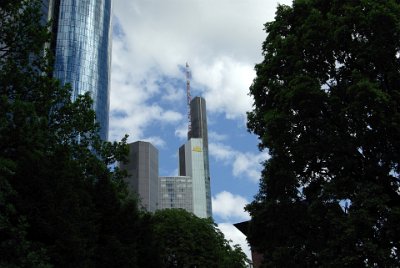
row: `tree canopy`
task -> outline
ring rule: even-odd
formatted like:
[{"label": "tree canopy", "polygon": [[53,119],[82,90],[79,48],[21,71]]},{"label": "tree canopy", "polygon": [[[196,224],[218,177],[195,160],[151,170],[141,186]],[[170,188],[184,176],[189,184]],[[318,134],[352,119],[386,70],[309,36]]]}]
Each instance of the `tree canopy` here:
[{"label": "tree canopy", "polygon": [[231,247],[220,230],[216,226],[211,219],[204,219],[196,217],[195,215],[182,209],[166,209],[164,210],[156,211],[154,215],[154,227],[155,239],[158,243],[160,260],[161,258],[162,267],[212,267],[225,268],[236,267],[234,268],[246,267],[247,257],[238,246]]},{"label": "tree canopy", "polygon": [[381,1],[364,0],[348,1],[294,0],[292,6],[278,5],[275,20],[264,25],[268,35],[262,47],[264,60],[255,67],[257,75],[249,91],[254,98],[253,110],[248,113],[248,129],[260,137],[259,149],[268,150],[271,158],[265,162],[259,192],[252,203],[247,208],[252,218],[248,237],[253,247],[264,254],[264,266],[269,267],[396,267],[400,265],[399,253],[400,243],[400,165],[400,2],[395,0]]},{"label": "tree canopy", "polygon": [[120,142],[108,142],[100,140],[90,95],[82,95],[75,101],[71,102],[70,87],[60,85],[59,81],[52,77],[52,62],[50,53],[44,48],[51,38],[46,25],[41,25],[40,0],[0,1],[0,219],[0,267],[110,267],[109,263],[125,263],[121,267],[140,267],[141,258],[139,245],[142,238],[140,216],[135,200],[128,197],[122,178],[124,174],[117,169],[109,168],[115,161],[124,159],[127,152],[126,137]]}]

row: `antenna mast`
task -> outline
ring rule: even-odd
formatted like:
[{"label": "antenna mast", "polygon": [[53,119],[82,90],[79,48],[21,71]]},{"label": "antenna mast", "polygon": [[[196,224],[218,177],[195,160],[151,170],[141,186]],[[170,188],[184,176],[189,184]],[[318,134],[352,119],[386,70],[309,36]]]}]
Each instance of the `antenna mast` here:
[{"label": "antenna mast", "polygon": [[191,132],[191,113],[190,104],[191,100],[190,87],[190,79],[191,75],[189,67],[189,65],[186,61],[186,86],[187,98],[188,116],[187,114],[188,120],[188,138],[190,138]]}]

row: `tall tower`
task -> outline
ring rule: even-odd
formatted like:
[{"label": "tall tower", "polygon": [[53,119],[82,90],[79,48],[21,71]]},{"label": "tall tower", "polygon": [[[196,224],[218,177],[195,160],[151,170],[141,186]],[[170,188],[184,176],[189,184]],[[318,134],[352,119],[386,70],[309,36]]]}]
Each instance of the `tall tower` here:
[{"label": "tall tower", "polygon": [[207,208],[207,213],[210,217],[212,214],[211,200],[210,177],[209,167],[208,134],[207,121],[206,106],[206,102],[204,98],[196,96],[191,102],[190,105],[191,125],[191,129],[189,137],[189,140],[198,138],[202,139],[203,162],[204,166],[205,185]]},{"label": "tall tower", "polygon": [[100,125],[100,136],[103,140],[107,140],[108,136],[109,114],[109,92],[111,45],[111,0],[43,0],[43,9],[47,9],[47,14],[43,15],[52,19],[53,23],[52,27],[53,39],[51,46],[55,56],[54,76],[59,79],[63,84],[70,83],[73,91],[72,96],[72,100],[76,99],[78,95],[90,92],[92,98],[94,102],[93,107],[96,113],[96,118]]},{"label": "tall tower", "polygon": [[187,114],[188,124],[188,139],[190,138],[191,132],[191,110],[190,106],[191,100],[191,95],[190,82],[191,74],[190,70],[189,65],[190,64],[186,63],[186,86],[187,100],[188,116]]},{"label": "tall tower", "polygon": [[186,62],[186,86],[188,106],[188,142],[180,147],[178,152],[179,158],[179,167],[178,171],[180,176],[188,176],[192,177],[193,189],[193,210],[194,214],[200,217],[211,217],[212,215],[211,195],[210,182],[208,146],[208,134],[207,125],[206,104],[205,99],[201,97],[196,97],[191,100],[190,87],[190,71],[189,66]]}]

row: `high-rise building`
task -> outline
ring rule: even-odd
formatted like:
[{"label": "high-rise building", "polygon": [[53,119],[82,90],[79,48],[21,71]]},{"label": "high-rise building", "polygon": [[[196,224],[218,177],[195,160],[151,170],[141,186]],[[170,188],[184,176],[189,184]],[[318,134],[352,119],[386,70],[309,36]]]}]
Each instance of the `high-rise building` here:
[{"label": "high-rise building", "polygon": [[196,96],[190,103],[191,130],[188,134],[189,141],[196,138],[201,138],[202,140],[203,161],[204,167],[204,177],[206,202],[207,217],[211,217],[212,215],[211,197],[210,180],[209,164],[208,141],[207,114],[206,113],[206,102],[204,98]]},{"label": "high-rise building", "polygon": [[192,180],[191,176],[160,176],[159,179],[159,190],[158,209],[177,208],[181,208],[193,213]]},{"label": "high-rise building", "polygon": [[211,217],[212,215],[210,179],[209,165],[208,142],[207,117],[206,114],[206,103],[204,98],[200,97],[195,97],[190,103],[190,119],[191,127],[188,133],[188,142],[179,148],[179,175],[192,177],[193,185],[193,210],[194,214],[200,217]]},{"label": "high-rise building", "polygon": [[52,24],[53,40],[51,46],[55,56],[55,63],[53,75],[60,80],[63,84],[70,83],[72,88],[72,99],[75,100],[78,95],[90,92],[93,102],[93,108],[96,113],[96,118],[100,125],[100,136],[103,140],[107,140],[108,136],[109,114],[109,92],[111,45],[111,0],[43,0],[42,8],[44,16],[52,20]]},{"label": "high-rise building", "polygon": [[205,161],[203,145],[203,140],[200,138],[191,138],[186,144],[180,147],[179,152],[179,172],[183,171],[185,172],[178,175],[183,176],[188,176],[192,178],[192,187],[193,209],[193,213],[197,216],[203,218],[211,217],[211,213],[209,213],[207,204],[206,183],[206,174],[204,161]]},{"label": "high-rise building", "polygon": [[207,218],[212,217],[208,147],[206,108],[205,100],[200,97],[196,97],[190,102],[191,110],[191,119],[192,131],[189,133],[187,142],[179,148],[179,165],[178,170],[179,176],[164,176],[158,177],[158,151],[154,146],[147,142],[140,141],[129,144],[130,151],[127,164],[119,163],[120,168],[128,171],[129,176],[127,180],[129,189],[137,194],[141,201],[143,207],[148,211],[154,212],[156,209],[177,208],[181,208],[193,213],[197,216],[203,218]]},{"label": "high-rise building", "polygon": [[129,191],[138,195],[141,206],[146,210],[153,213],[157,208],[159,179],[158,172],[158,150],[150,142],[138,141],[129,144],[129,150],[128,161],[126,164],[122,163],[118,163],[120,168],[127,171],[128,174],[127,181]]}]

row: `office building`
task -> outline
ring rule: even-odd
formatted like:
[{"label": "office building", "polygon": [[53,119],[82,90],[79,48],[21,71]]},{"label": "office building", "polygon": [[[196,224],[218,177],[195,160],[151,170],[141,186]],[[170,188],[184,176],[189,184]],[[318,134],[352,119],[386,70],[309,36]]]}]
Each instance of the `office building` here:
[{"label": "office building", "polygon": [[[192,176],[193,182],[194,213],[199,217],[211,217],[212,215],[210,179],[209,164],[208,141],[208,134],[206,110],[206,102],[204,98],[200,97],[195,97],[190,103],[190,107],[191,129],[188,133],[188,142],[179,148],[179,175],[185,176]],[[202,164],[201,172],[199,168]],[[204,216],[204,208],[205,210],[205,216]]]},{"label": "office building", "polygon": [[138,141],[129,144],[129,150],[128,161],[126,164],[122,163],[118,163],[120,168],[128,172],[127,182],[129,191],[138,195],[141,207],[150,212],[154,212],[157,208],[158,198],[158,183],[159,178],[158,169],[158,150],[150,142]]},{"label": "office building", "polygon": [[208,217],[212,216],[211,194],[210,181],[209,161],[208,138],[207,116],[206,111],[206,102],[204,98],[196,96],[191,102],[191,138],[202,138],[203,144],[204,169],[205,175],[206,192],[207,212]]},{"label": "office building", "polygon": [[70,83],[72,88],[72,100],[76,99],[78,95],[89,92],[93,100],[93,108],[96,113],[96,118],[100,125],[100,136],[103,140],[107,140],[108,136],[109,114],[109,92],[111,45],[111,39],[110,35],[111,31],[111,0],[42,0],[42,7],[44,18],[52,19],[52,25],[53,39],[51,46],[55,56],[55,63],[53,75],[60,80],[63,84]]},{"label": "office building", "polygon": [[206,190],[207,192],[206,178],[206,174],[204,161],[205,161],[203,146],[203,140],[200,138],[192,138],[184,145],[180,147],[179,152],[179,168],[180,176],[188,176],[192,178],[192,187],[193,209],[193,213],[197,216],[203,218],[212,217],[208,210],[207,197]]},{"label": "office building", "polygon": [[130,190],[138,194],[144,208],[149,211],[153,212],[157,209],[176,208],[181,208],[196,215],[201,218],[207,218],[212,217],[209,164],[208,151],[208,143],[206,109],[206,104],[204,99],[200,97],[196,97],[190,102],[191,112],[191,130],[188,134],[188,141],[180,147],[178,153],[179,159],[178,176],[162,176],[158,177],[158,151],[154,146],[147,142],[136,142],[129,145],[130,149],[129,160],[129,164],[120,164],[121,168],[127,170],[130,176],[128,179],[128,185]]},{"label": "office building", "polygon": [[158,209],[177,208],[181,208],[193,213],[192,183],[192,178],[188,176],[173,176],[175,177],[167,176],[160,176],[159,179],[159,190]]}]

